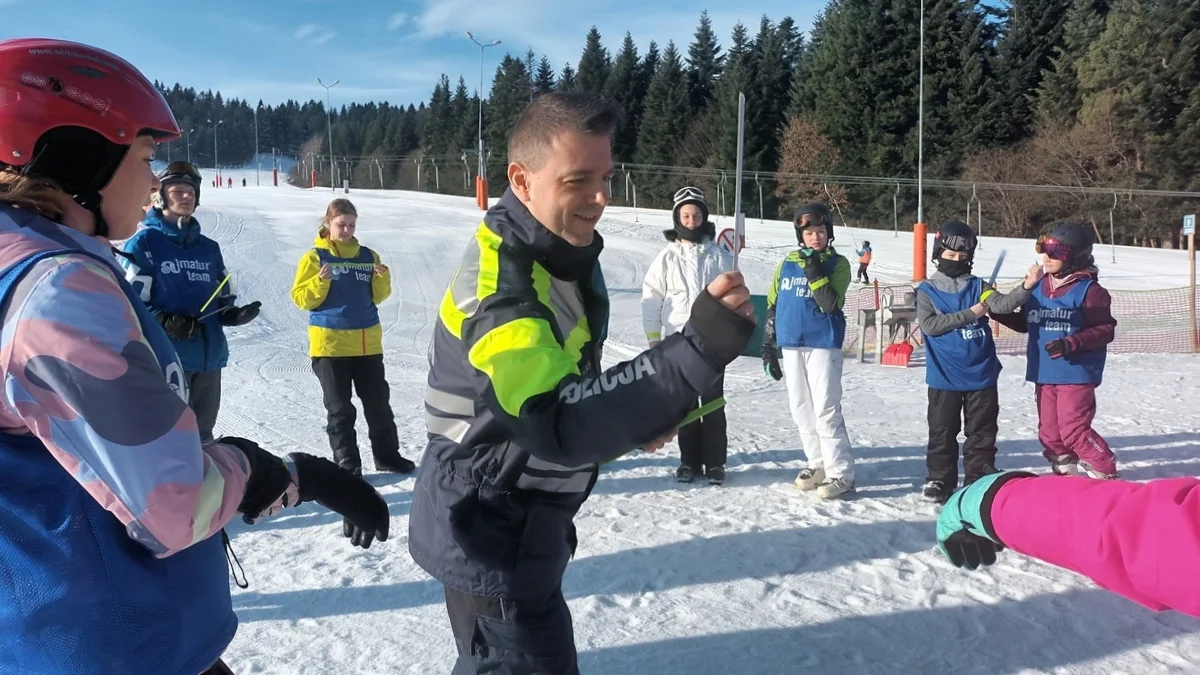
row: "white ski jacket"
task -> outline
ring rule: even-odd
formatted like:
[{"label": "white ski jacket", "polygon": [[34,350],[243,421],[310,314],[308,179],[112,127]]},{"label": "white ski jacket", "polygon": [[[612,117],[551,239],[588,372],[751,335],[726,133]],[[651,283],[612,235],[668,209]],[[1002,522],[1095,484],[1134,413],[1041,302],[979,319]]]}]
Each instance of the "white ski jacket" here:
[{"label": "white ski jacket", "polygon": [[642,310],[644,329],[648,341],[660,340],[680,330],[689,318],[692,305],[707,285],[722,273],[732,268],[732,256],[721,248],[710,238],[698,244],[676,239],[671,241],[658,255],[647,270],[643,285]]}]

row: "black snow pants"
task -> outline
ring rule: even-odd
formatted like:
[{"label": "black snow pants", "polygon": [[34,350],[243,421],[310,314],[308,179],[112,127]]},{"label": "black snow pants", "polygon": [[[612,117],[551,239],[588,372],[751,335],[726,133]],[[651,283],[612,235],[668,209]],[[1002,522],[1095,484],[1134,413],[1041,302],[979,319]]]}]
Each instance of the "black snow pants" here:
[{"label": "black snow pants", "polygon": [[927,451],[927,481],[942,481],[948,494],[958,488],[958,472],[959,450],[957,437],[960,430],[965,431],[966,439],[963,449],[964,486],[986,475],[996,472],[995,464],[999,406],[997,386],[974,391],[952,391],[928,388],[928,414],[929,436]]},{"label": "black snow pants", "polygon": [[[721,408],[688,425],[679,429],[678,440],[681,456],[681,463],[691,467],[694,472],[702,475],[706,469],[725,466],[727,456],[727,426],[725,410]],[[699,400],[699,405],[703,405],[723,396],[723,374],[710,389],[704,392]]]},{"label": "black snow pants", "polygon": [[313,357],[311,366],[321,384],[327,416],[327,432],[335,460],[339,465],[351,470],[362,468],[355,428],[356,410],[351,399],[352,391],[359,396],[367,423],[372,452],[377,464],[395,465],[399,458],[399,444],[397,430],[389,400],[390,390],[386,380],[382,355],[346,357]]}]

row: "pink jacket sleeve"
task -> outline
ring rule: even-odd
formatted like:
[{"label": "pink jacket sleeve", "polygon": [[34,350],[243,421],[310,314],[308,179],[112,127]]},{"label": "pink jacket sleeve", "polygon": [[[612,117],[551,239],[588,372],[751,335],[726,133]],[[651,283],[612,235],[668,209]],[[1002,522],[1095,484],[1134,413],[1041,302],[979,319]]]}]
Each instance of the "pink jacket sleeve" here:
[{"label": "pink jacket sleeve", "polygon": [[1004,545],[1015,551],[1085,575],[1102,587],[1157,611],[1171,609],[1200,618],[1200,502],[1200,480],[1192,478],[1160,479],[1145,484],[1125,481],[1099,481],[1083,477],[1041,476],[1011,480],[1000,487],[990,511],[994,531]]}]

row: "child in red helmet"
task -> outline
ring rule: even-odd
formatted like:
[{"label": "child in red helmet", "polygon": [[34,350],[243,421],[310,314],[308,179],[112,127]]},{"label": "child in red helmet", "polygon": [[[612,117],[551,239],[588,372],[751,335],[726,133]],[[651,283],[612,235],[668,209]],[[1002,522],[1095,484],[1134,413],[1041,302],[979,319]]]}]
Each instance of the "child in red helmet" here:
[{"label": "child in red helmet", "polygon": [[223,525],[240,514],[247,523],[303,501],[316,500],[356,523],[351,541],[363,546],[387,536],[387,505],[371,486],[325,459],[299,453],[281,459],[246,439],[226,438],[202,445],[181,365],[167,337],[115,265],[110,240],[130,238],[158,181],[150,167],[157,144],[181,136],[169,107],[154,85],[128,63],[108,52],[77,43],[44,39],[0,40],[0,90],[9,92],[0,106],[0,302],[2,326],[0,432],[0,568],[19,583],[0,584],[0,672],[96,674],[221,672],[220,656],[237,630],[222,542]]}]

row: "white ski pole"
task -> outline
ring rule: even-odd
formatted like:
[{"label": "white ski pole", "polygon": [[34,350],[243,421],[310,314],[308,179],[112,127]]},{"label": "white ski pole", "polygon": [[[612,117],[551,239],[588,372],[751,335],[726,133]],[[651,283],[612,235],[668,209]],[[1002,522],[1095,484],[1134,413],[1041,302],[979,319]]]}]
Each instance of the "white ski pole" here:
[{"label": "white ski pole", "polygon": [[733,249],[733,271],[739,271],[739,254],[744,235],[744,221],[742,193],[744,154],[744,132],[745,110],[745,94],[739,91],[738,112],[736,176],[735,199],[735,239]]}]

